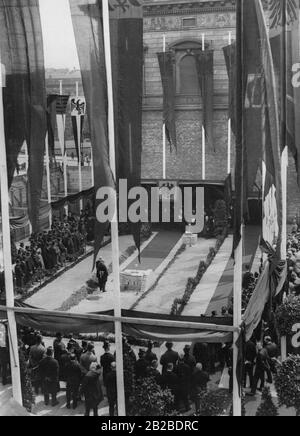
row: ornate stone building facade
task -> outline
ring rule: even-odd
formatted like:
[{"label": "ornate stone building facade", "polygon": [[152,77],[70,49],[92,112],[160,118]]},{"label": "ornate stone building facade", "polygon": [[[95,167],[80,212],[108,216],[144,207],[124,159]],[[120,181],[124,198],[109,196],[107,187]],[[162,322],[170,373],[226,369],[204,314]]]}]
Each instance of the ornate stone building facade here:
[{"label": "ornate stone building facade", "polygon": [[[214,50],[214,146],[217,151],[206,149],[206,180],[225,180],[227,173],[228,109],[228,82],[225,61],[222,48],[228,44],[229,38],[235,39],[235,6],[233,1],[170,2],[162,1],[145,1],[144,12],[144,42],[145,48],[143,142],[143,178],[162,178],[163,164],[162,131],[162,88],[161,79],[157,57],[157,53],[163,51],[164,37],[166,42],[166,49],[175,49],[176,89],[176,124],[178,143],[178,150],[177,154],[167,149],[167,178],[185,180],[202,180],[202,105],[196,70],[195,62],[189,51],[195,48],[202,49],[203,39],[206,47]],[[232,154],[232,168],[234,164],[234,154]]]},{"label": "ornate stone building facade", "polygon": [[[161,77],[156,53],[163,51],[165,35],[166,48],[175,50],[176,88],[176,124],[178,144],[177,154],[167,147],[167,178],[184,181],[202,181],[202,103],[195,69],[190,54],[190,50],[203,47],[203,34],[205,45],[214,51],[214,145],[215,151],[206,149],[206,180],[212,182],[224,181],[227,175],[228,117],[228,77],[222,48],[235,39],[235,26],[236,22],[235,9],[236,0],[187,1],[144,0],[144,44],[145,48],[144,79],[143,147],[142,170],[142,179],[163,179],[163,126],[162,109],[163,103]],[[296,176],[293,162],[290,158],[288,185],[288,220],[300,215],[300,192],[296,185]],[[235,138],[232,134],[231,167],[233,172],[235,164]]]}]

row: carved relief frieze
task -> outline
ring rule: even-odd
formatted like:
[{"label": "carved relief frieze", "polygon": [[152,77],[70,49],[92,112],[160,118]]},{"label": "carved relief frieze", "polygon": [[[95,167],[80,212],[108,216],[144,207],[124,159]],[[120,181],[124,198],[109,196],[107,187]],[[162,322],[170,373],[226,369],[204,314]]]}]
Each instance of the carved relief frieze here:
[{"label": "carved relief frieze", "polygon": [[[144,19],[144,32],[159,31],[187,30],[189,30],[189,27],[184,26],[182,17],[183,18],[193,17],[188,15],[184,17],[176,16],[166,16],[148,17]],[[190,29],[194,28],[198,29],[207,28],[214,28],[235,27],[235,14],[229,12],[227,13],[214,13],[195,15],[196,21],[195,26],[190,27]]]}]

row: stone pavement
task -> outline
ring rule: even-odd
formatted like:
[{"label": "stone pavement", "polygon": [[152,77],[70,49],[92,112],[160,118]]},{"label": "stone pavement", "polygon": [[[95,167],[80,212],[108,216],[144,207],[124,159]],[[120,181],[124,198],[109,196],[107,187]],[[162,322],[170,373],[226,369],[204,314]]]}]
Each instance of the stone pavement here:
[{"label": "stone pavement", "polygon": [[[45,309],[52,310],[58,309],[72,294],[86,283],[92,276],[92,266],[93,258],[92,255],[87,258],[66,272],[61,276],[43,288],[33,296],[26,300],[26,303],[32,306]],[[120,244],[120,253],[124,253],[130,247],[134,245],[132,236],[122,236],[119,238]],[[106,265],[110,265],[112,261],[111,244],[101,249],[100,254],[105,261]]]},{"label": "stone pavement", "polygon": [[233,239],[230,235],[224,242],[211,265],[203,276],[201,281],[195,290],[188,304],[184,310],[182,316],[200,316],[201,314],[205,314],[212,298],[219,284],[220,279],[222,277],[231,255]]},{"label": "stone pavement", "polygon": [[183,253],[179,254],[166,272],[161,278],[157,284],[154,290],[149,293],[146,297],[139,302],[135,309],[139,311],[144,311],[165,314],[170,314],[171,309],[174,299],[182,297],[186,287],[188,279],[195,277],[201,260],[205,260],[209,251],[209,248],[215,245],[215,240],[199,238],[197,243],[198,244],[192,247],[187,247]]},{"label": "stone pavement", "polygon": [[[139,269],[142,265],[142,269],[156,268],[147,281],[147,290],[151,287],[160,273],[168,264],[181,246],[181,235],[177,232],[165,232],[163,231],[156,234],[141,247],[141,266],[136,262],[138,262],[136,254],[132,256],[123,263],[120,270],[132,269],[130,268]],[[105,294],[97,294],[83,300],[76,306],[71,309],[70,312],[75,313],[86,313],[90,312],[111,310],[114,306],[115,296],[113,282],[113,278],[112,274],[109,278]],[[130,309],[134,306],[136,302],[141,296],[141,294],[134,291],[125,291],[121,293],[121,307],[124,309]],[[164,250],[166,257],[165,259],[161,258],[159,254],[155,258],[155,253],[157,253],[157,247],[165,242]]]}]

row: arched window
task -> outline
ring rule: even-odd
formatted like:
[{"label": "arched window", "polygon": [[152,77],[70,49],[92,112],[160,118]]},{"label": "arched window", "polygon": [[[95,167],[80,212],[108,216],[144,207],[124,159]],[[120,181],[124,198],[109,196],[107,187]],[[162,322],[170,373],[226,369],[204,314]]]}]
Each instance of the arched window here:
[{"label": "arched window", "polygon": [[196,65],[195,58],[193,54],[188,54],[179,59],[179,64],[177,70],[179,76],[177,82],[177,93],[187,95],[194,95],[200,93],[199,82]]},{"label": "arched window", "polygon": [[[198,76],[195,58],[195,55],[202,50],[202,42],[195,40],[183,40],[185,41],[180,41],[170,46],[171,50],[173,50],[175,54],[176,64],[176,91],[178,95],[191,95],[196,96],[200,95],[200,89]],[[206,49],[209,48],[209,44],[206,43]]]}]

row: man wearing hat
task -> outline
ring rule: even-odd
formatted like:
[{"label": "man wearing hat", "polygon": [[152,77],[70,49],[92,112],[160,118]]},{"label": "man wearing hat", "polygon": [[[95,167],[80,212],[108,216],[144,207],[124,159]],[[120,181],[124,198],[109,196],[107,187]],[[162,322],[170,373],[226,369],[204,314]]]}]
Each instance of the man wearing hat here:
[{"label": "man wearing hat", "polygon": [[151,365],[153,361],[158,361],[157,356],[152,350],[154,345],[152,341],[149,341],[148,344],[148,348],[145,354],[145,358],[147,362]]},{"label": "man wearing hat", "polygon": [[100,292],[106,292],[106,285],[108,278],[108,271],[103,259],[101,258],[97,261],[96,265],[97,273],[97,277],[100,290]]},{"label": "man wearing hat", "polygon": [[146,359],[145,358],[145,350],[141,349],[139,351],[139,358],[135,364],[135,372],[136,380],[141,379],[143,379],[147,377],[147,373],[148,363]]},{"label": "man wearing hat", "polygon": [[179,355],[178,354],[178,353],[173,350],[173,343],[169,342],[167,342],[166,345],[167,351],[163,354],[161,358],[160,363],[162,366],[162,372],[163,374],[166,372],[168,364],[173,364],[174,368],[177,363]]},{"label": "man wearing hat", "polygon": [[53,348],[49,347],[46,352],[46,357],[40,362],[39,367],[42,383],[44,394],[45,405],[47,406],[49,403],[50,395],[52,398],[52,408],[59,404],[57,400],[57,395],[59,384],[59,365],[57,361],[53,357]]},{"label": "man wearing hat", "polygon": [[103,346],[104,352],[104,353],[101,357],[100,362],[101,360],[101,365],[103,369],[103,382],[106,387],[107,377],[111,370],[111,363],[115,361],[114,357],[110,352],[110,346],[109,342],[105,341]]},{"label": "man wearing hat", "polygon": [[190,345],[186,345],[184,348],[184,362],[190,367],[191,371],[193,371],[196,365],[196,361],[195,357],[191,355],[190,350],[191,352],[191,348]]}]

